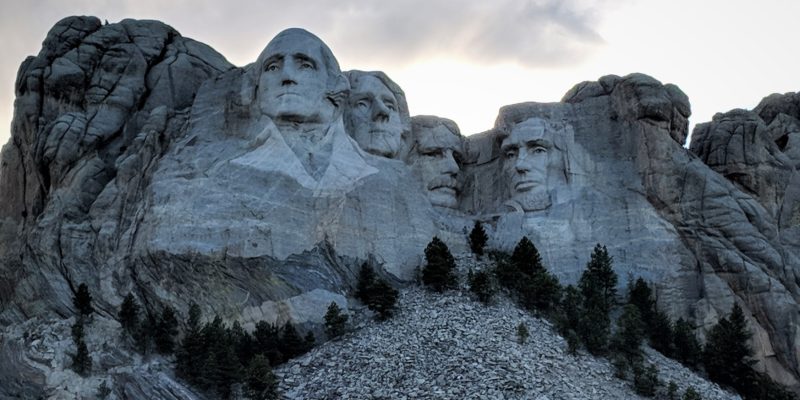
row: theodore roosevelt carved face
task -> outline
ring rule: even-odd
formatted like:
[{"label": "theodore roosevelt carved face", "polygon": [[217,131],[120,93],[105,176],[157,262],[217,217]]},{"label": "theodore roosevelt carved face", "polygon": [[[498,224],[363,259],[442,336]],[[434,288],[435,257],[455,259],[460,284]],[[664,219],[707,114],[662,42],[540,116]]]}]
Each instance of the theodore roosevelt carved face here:
[{"label": "theodore roosevelt carved face", "polygon": [[407,127],[408,111],[402,90],[384,74],[379,72],[348,71],[346,74],[351,85],[351,89],[345,112],[345,122],[348,132],[365,151],[380,156],[397,159],[403,142],[402,136]]},{"label": "theodore roosevelt carved face", "polygon": [[413,143],[409,156],[409,162],[414,173],[420,179],[432,205],[447,208],[456,208],[458,203],[458,196],[461,190],[459,178],[463,156],[463,139],[459,132],[457,125],[452,121],[440,117],[414,117],[412,124]]}]

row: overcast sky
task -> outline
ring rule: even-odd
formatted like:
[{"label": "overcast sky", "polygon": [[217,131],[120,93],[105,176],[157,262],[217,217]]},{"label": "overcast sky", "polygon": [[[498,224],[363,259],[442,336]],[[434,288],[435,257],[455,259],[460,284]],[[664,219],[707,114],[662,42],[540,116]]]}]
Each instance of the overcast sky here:
[{"label": "overcast sky", "polygon": [[500,106],[525,101],[558,101],[573,84],[611,74],[646,73],[665,83],[674,83],[685,91],[692,104],[691,124],[709,121],[715,112],[754,107],[767,94],[800,90],[800,56],[796,43],[800,35],[800,1],[682,0],[488,0],[462,1],[440,0],[381,1],[365,0],[256,1],[226,0],[135,0],[131,1],[75,0],[68,2],[49,0],[16,1],[0,0],[0,36],[3,56],[0,60],[0,144],[8,140],[13,109],[13,87],[18,66],[26,56],[36,54],[50,27],[67,15],[93,15],[113,23],[125,18],[158,19],[176,28],[182,35],[207,43],[238,66],[251,63],[275,33],[292,26],[307,28],[328,43],[344,69],[383,70],[405,89],[412,114],[433,114],[454,119],[466,135],[490,129]]}]

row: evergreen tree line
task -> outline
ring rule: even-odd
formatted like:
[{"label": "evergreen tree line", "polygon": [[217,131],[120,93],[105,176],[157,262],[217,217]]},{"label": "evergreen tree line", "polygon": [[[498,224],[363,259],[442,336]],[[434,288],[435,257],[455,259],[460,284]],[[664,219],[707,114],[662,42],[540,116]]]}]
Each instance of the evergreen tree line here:
[{"label": "evergreen tree line", "polygon": [[[495,283],[506,290],[522,307],[549,317],[567,342],[569,351],[575,353],[581,346],[593,355],[610,357],[619,377],[632,380],[634,388],[639,394],[653,397],[661,383],[655,366],[644,362],[641,345],[646,340],[653,349],[697,371],[704,371],[710,380],[736,390],[746,399],[795,400],[795,395],[763,374],[753,370],[753,351],[747,344],[752,335],[748,329],[741,308],[735,304],[729,316],[721,319],[709,332],[704,348],[697,339],[690,323],[681,318],[673,322],[666,313],[658,309],[655,298],[648,284],[641,278],[629,283],[627,296],[612,334],[611,312],[616,306],[618,278],[613,269],[613,261],[605,246],[597,245],[593,250],[589,261],[576,286],[570,285],[562,287],[556,277],[548,272],[542,263],[540,253],[528,238],[522,237],[511,255],[495,251],[489,253],[496,263],[493,275],[483,270],[469,275],[470,288],[481,302],[489,302],[495,291]],[[481,238],[482,227],[477,222],[469,238],[472,246],[474,237]],[[688,398],[700,397],[694,390],[687,391]]]},{"label": "evergreen tree line", "polygon": [[362,264],[358,277],[355,296],[359,300],[371,310],[375,312],[378,320],[385,320],[391,317],[396,309],[396,304],[399,293],[387,282],[376,275],[374,269],[366,262]]},{"label": "evergreen tree line", "polygon": [[215,393],[223,398],[230,398],[233,385],[242,383],[249,397],[255,399],[269,399],[278,398],[277,381],[271,370],[271,366],[276,366],[290,359],[306,353],[314,346],[315,338],[310,330],[303,338],[290,322],[281,326],[263,321],[258,322],[252,334],[244,330],[237,321],[227,326],[218,315],[210,322],[201,325],[201,313],[198,305],[192,304],[189,311],[184,337],[176,351],[176,374],[194,386],[211,393]]}]

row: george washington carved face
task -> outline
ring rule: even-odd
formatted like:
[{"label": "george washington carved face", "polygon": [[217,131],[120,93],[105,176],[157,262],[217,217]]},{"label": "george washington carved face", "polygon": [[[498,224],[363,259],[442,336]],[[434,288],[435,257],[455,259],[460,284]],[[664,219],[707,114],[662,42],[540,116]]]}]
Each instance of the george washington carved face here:
[{"label": "george washington carved face", "polygon": [[277,121],[286,121],[304,123],[329,123],[335,118],[337,106],[336,95],[338,91],[347,90],[346,84],[342,89],[341,83],[344,79],[330,50],[319,38],[304,30],[295,28],[283,31],[271,40],[259,57],[256,64],[261,70],[256,94],[260,110],[266,115]]}]

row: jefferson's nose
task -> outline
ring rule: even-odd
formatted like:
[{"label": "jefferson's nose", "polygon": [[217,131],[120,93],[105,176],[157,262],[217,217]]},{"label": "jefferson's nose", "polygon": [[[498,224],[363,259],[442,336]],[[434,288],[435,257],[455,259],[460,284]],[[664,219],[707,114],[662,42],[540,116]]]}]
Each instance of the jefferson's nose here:
[{"label": "jefferson's nose", "polygon": [[372,117],[373,121],[388,122],[390,113],[390,110],[381,101],[377,100],[373,102],[373,113]]}]

